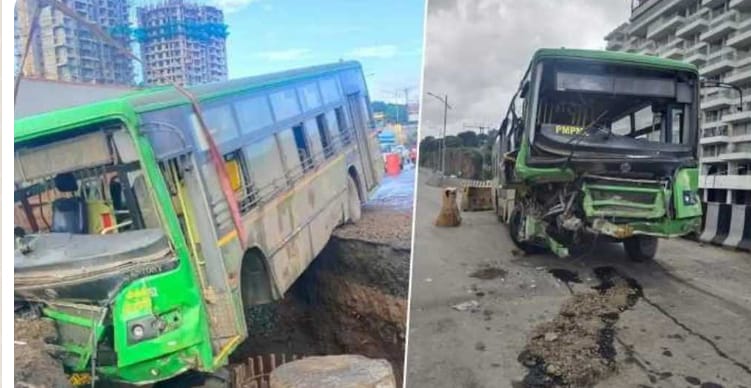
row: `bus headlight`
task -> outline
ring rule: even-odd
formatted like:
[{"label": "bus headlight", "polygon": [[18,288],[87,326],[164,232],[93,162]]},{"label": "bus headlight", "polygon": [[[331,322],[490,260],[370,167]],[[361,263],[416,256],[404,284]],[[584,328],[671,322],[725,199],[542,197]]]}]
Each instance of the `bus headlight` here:
[{"label": "bus headlight", "polygon": [[162,327],[159,323],[160,319],[152,315],[139,318],[127,322],[127,339],[128,344],[133,344],[159,336],[161,333],[160,327]]},{"label": "bus headlight", "polygon": [[136,340],[140,340],[143,337],[144,333],[144,327],[139,324],[135,324],[131,329],[132,338]]}]

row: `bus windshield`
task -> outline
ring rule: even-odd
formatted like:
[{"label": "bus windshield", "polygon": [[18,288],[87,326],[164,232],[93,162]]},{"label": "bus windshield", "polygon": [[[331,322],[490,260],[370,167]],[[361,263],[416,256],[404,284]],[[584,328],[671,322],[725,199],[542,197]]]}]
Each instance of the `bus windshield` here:
[{"label": "bus windshield", "polygon": [[[86,260],[88,265],[104,259],[111,260],[126,257],[130,260],[136,259],[129,252],[139,251],[153,258],[164,257],[170,249],[163,233],[129,134],[118,122],[82,129],[63,139],[44,138],[25,144],[17,144],[15,166],[14,218],[16,231],[16,249],[15,266],[17,271],[58,268],[61,264],[79,266]],[[126,233],[131,237],[120,237]],[[89,249],[81,249],[85,244]]]},{"label": "bus windshield", "polygon": [[535,131],[549,143],[556,143],[564,148],[585,148],[596,145],[605,152],[616,151],[640,152],[655,147],[677,152],[691,150],[694,136],[697,111],[695,96],[698,85],[695,74],[657,71],[629,66],[598,63],[579,63],[572,61],[556,61],[542,65],[535,125]]}]

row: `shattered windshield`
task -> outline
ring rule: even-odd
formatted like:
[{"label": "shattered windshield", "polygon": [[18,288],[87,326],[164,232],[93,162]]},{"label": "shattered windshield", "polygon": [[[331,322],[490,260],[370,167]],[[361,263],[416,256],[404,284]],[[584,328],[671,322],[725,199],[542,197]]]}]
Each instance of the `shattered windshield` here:
[{"label": "shattered windshield", "polygon": [[43,236],[50,235],[69,235],[72,242],[76,236],[104,236],[126,233],[137,230],[150,229],[159,230],[160,224],[130,137],[120,125],[84,129],[74,136],[43,139],[16,145],[15,166],[14,219],[16,240],[16,253],[31,258],[35,249],[41,250],[49,239]]},{"label": "shattered windshield", "polygon": [[[694,120],[696,80],[688,74],[661,72],[630,67],[601,64],[585,64],[569,62],[545,64],[541,76],[536,116],[536,131],[557,137],[596,137],[600,142],[618,138],[629,138],[640,142],[663,143],[690,146]],[[638,143],[634,143],[632,147],[638,147]]]}]

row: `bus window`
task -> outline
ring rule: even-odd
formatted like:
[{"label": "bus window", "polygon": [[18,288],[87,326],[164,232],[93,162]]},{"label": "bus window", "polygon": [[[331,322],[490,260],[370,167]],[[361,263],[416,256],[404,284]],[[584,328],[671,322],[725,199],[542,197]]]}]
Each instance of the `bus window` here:
[{"label": "bus window", "polygon": [[335,108],[335,113],[337,125],[341,138],[342,143],[346,145],[350,143],[351,141],[346,117],[342,106]]},{"label": "bus window", "polygon": [[321,138],[320,133],[317,127],[317,123],[315,119],[305,120],[303,127],[305,130],[309,148],[309,154],[312,162],[316,165],[325,160],[323,147],[322,144],[323,142]]},{"label": "bus window", "polygon": [[299,94],[303,103],[304,109],[308,110],[318,108],[321,104],[321,97],[318,90],[316,83],[310,83],[298,89]]},{"label": "bus window", "polygon": [[328,127],[328,123],[325,114],[321,114],[316,117],[316,123],[321,141],[323,147],[324,153],[325,158],[329,158],[334,154],[334,150],[333,145],[331,140],[331,136]]},{"label": "bus window", "polygon": [[290,118],[301,113],[300,108],[294,88],[289,90],[283,90],[270,95],[272,105],[277,122],[279,121]]},{"label": "bus window", "polygon": [[273,120],[270,107],[267,100],[264,96],[245,98],[235,103],[235,106],[241,130],[243,134],[251,133],[258,130],[273,124]]},{"label": "bus window", "polygon": [[[213,106],[209,108],[204,108],[202,113],[206,124],[216,143],[219,144],[237,137],[238,135],[238,129],[232,112],[231,105],[227,104]],[[208,147],[204,136],[195,114],[191,114],[191,117],[195,136],[199,145],[202,150],[206,150]]]},{"label": "bus window", "polygon": [[239,149],[224,155],[225,165],[226,170],[230,183],[231,187],[240,206],[241,212],[248,212],[255,204],[255,187],[250,180],[246,164],[243,157],[243,153]]},{"label": "bus window", "polygon": [[295,180],[298,176],[302,175],[302,169],[294,134],[292,129],[286,129],[276,134],[281,151],[282,159],[284,164],[286,177],[291,181]]},{"label": "bus window", "polygon": [[244,153],[251,179],[258,195],[258,200],[262,202],[268,199],[286,186],[286,182],[284,178],[284,168],[280,151],[273,136],[269,136],[259,141],[253,143],[245,147]]},{"label": "bus window", "polygon": [[303,171],[306,171],[312,168],[312,160],[309,146],[306,137],[304,129],[304,125],[302,124],[297,125],[292,128],[294,136],[295,143],[299,159],[303,167]]}]

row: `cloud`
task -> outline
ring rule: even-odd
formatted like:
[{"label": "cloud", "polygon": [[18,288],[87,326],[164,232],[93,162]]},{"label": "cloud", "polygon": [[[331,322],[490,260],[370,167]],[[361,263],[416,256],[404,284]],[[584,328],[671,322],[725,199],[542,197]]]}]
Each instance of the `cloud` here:
[{"label": "cloud", "polygon": [[393,45],[377,45],[373,46],[368,46],[356,48],[352,50],[348,55],[352,57],[363,58],[378,58],[385,59],[392,58],[398,54],[399,50],[397,46]]},{"label": "cloud", "polygon": [[261,0],[208,0],[208,4],[216,7],[222,9],[226,13],[232,13],[240,10],[245,8],[253,3],[259,2]]},{"label": "cloud", "polygon": [[[441,95],[446,94],[453,109],[448,112],[447,133],[461,132],[463,123],[498,126],[534,51],[543,47],[561,47],[603,49],[605,44],[603,37],[629,18],[629,3],[622,0],[584,0],[563,2],[555,0],[429,0],[426,31],[423,90]],[[430,97],[423,97],[421,136],[436,135],[443,124],[443,105]]]},{"label": "cloud", "polygon": [[311,49],[293,48],[291,49],[280,50],[274,51],[267,51],[258,53],[257,56],[265,60],[270,61],[293,61],[305,59],[309,58],[312,54]]}]

